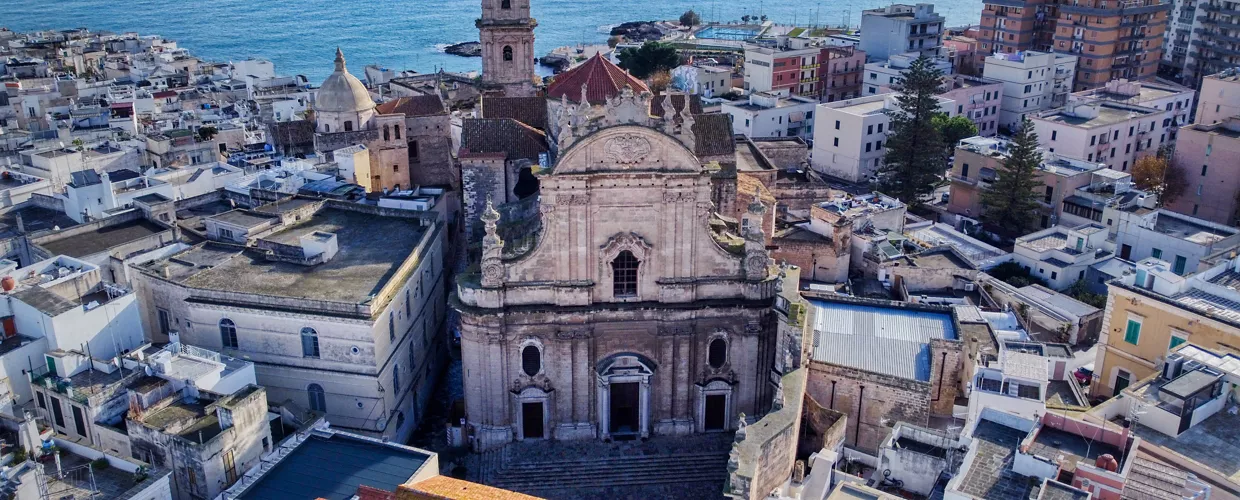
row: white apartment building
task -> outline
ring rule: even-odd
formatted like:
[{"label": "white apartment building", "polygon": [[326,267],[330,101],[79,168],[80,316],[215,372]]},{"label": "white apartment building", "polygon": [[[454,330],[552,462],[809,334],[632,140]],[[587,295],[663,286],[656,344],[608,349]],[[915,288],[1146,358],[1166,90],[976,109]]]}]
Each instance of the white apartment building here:
[{"label": "white apartment building", "polygon": [[1163,132],[1164,119],[1168,121],[1174,112],[1105,100],[1083,98],[1073,95],[1064,107],[1038,113],[1029,117],[1035,128],[1041,146],[1061,155],[1107,164],[1109,168],[1126,172],[1138,158],[1154,154],[1167,141]]},{"label": "white apartment building", "polygon": [[721,103],[721,112],[730,115],[734,133],[758,138],[773,137],[799,137],[806,139],[813,139],[813,116],[818,100],[800,96],[783,97],[770,93],[760,92],[748,95],[748,100]]},{"label": "white apartment building", "polygon": [[942,44],[941,40],[945,18],[934,12],[933,3],[919,3],[915,5],[894,4],[881,8],[862,11],[860,49],[876,60],[884,60],[893,55],[914,51],[929,56],[935,56]]},{"label": "white apartment building", "polygon": [[1032,233],[1017,239],[1014,247],[1013,260],[1022,266],[1034,276],[1045,280],[1051,289],[1062,290],[1077,281],[1084,278],[1089,267],[1113,255],[1105,249],[1108,232],[1106,227],[1092,223],[1074,227],[1057,226]]},{"label": "white apartment building", "polygon": [[1160,141],[1165,143],[1174,140],[1178,127],[1188,123],[1192,113],[1192,105],[1195,94],[1193,90],[1182,86],[1152,82],[1141,82],[1119,79],[1108,82],[1104,87],[1078,92],[1072,95],[1079,97],[1126,104],[1133,104],[1167,112],[1169,116],[1164,117],[1160,124]]},{"label": "white apartment building", "polygon": [[[917,51],[889,56],[886,60],[872,62],[865,65],[865,72],[862,84],[862,94],[867,95],[874,95],[886,93],[899,88],[897,83],[901,76],[920,55]],[[945,77],[955,74],[952,62],[944,57],[932,56],[932,63],[935,69],[939,70]],[[946,81],[942,90],[946,90]]]},{"label": "white apartment building", "polygon": [[1240,116],[1240,69],[1233,68],[1216,74],[1204,77],[1201,84],[1198,104],[1194,120],[1196,124],[1207,125],[1225,121],[1232,116]]},{"label": "white apartment building", "polygon": [[205,217],[206,236],[212,240],[134,267],[133,284],[141,298],[148,339],[178,341],[254,362],[257,381],[265,388],[270,402],[295,401],[304,408],[324,415],[335,426],[404,443],[425,411],[447,343],[441,326],[445,316],[443,225],[436,212],[394,209],[342,202],[292,198],[251,210],[234,210]]},{"label": "white apartment building", "polygon": [[[854,182],[874,180],[885,152],[883,145],[886,139],[890,120],[887,112],[898,108],[895,98],[897,94],[890,93],[819,104],[814,117],[814,141],[811,153],[811,168],[820,173]],[[956,116],[956,106],[953,100],[938,97],[940,110],[951,116]]]},{"label": "white apartment building", "polygon": [[1111,238],[1116,246],[1116,253],[1120,258],[1134,262],[1150,258],[1161,260],[1171,264],[1171,272],[1181,276],[1196,273],[1203,259],[1237,247],[1240,243],[1240,229],[1235,228],[1163,209],[1149,209],[1142,207],[1130,207],[1122,210],[1107,209],[1104,214],[1110,228]]},{"label": "white apartment building", "polygon": [[1003,82],[1002,101],[1000,107],[999,126],[1013,131],[1018,126],[1023,118],[1040,111],[1063,105],[1071,92],[1078,56],[1029,51],[1006,54],[1000,53],[986,57],[983,72],[985,78]]}]

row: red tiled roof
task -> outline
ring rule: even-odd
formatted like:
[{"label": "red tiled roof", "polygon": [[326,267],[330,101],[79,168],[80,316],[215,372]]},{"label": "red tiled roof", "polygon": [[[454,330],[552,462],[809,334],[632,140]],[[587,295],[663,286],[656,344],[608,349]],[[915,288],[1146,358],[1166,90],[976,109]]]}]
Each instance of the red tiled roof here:
[{"label": "red tiled roof", "polygon": [[505,118],[501,119],[468,119],[463,121],[460,152],[459,157],[488,157],[492,154],[500,154],[510,160],[525,159],[537,161],[540,154],[548,151],[545,134],[537,129],[513,119]]},{"label": "red tiled roof", "polygon": [[396,497],[396,493],[364,485],[359,485],[356,494],[358,500],[392,500]]},{"label": "red tiled roof", "polygon": [[650,89],[644,83],[597,53],[582,64],[556,76],[546,92],[548,98],[561,99],[563,95],[575,103],[581,99],[581,89],[583,84],[587,86],[586,97],[591,104],[600,105],[605,103],[607,99],[618,95],[625,85],[630,86],[636,94]]}]

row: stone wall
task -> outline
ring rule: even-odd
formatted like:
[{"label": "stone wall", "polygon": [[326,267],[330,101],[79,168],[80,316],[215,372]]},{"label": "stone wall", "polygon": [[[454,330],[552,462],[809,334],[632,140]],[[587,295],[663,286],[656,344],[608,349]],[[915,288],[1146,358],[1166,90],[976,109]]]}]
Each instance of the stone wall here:
[{"label": "stone wall", "polygon": [[937,416],[952,416],[955,399],[960,393],[964,354],[962,342],[942,339],[931,339],[930,346],[932,361],[931,365],[930,414]]},{"label": "stone wall", "polygon": [[890,432],[892,426],[899,420],[923,426],[928,424],[931,405],[931,384],[847,367],[816,362],[811,362],[806,393],[830,409],[841,412],[848,417],[848,427],[845,434],[845,441],[848,446],[873,454]]},{"label": "stone wall", "polygon": [[450,115],[445,114],[436,116],[405,117],[409,157],[410,181],[416,185],[441,185],[459,189],[461,181],[458,177],[452,155]]},{"label": "stone wall", "polygon": [[461,159],[461,180],[466,237],[468,241],[477,241],[481,239],[482,232],[480,218],[489,198],[495,204],[502,204],[506,199],[507,182],[505,176],[505,160],[502,154],[483,157],[473,156]]},{"label": "stone wall", "polygon": [[822,237],[816,241],[804,238],[774,238],[773,243],[776,248],[772,252],[772,257],[778,262],[785,262],[800,267],[803,271],[804,278],[812,280],[830,283],[841,283],[847,280],[849,268],[850,255],[848,252],[838,253],[829,239]]},{"label": "stone wall", "polygon": [[797,459],[807,459],[811,454],[824,450],[833,450],[840,446],[844,443],[848,426],[848,418],[845,414],[826,407],[813,398],[810,394],[806,393],[804,397],[802,416],[803,422],[798,445]]},{"label": "stone wall", "polygon": [[780,381],[781,390],[776,395],[777,400],[771,412],[753,424],[737,430],[734,444],[729,459],[729,481],[724,494],[733,499],[759,500],[767,497],[771,492],[790,479],[796,459],[797,441],[800,432],[807,370],[802,368],[785,375]]},{"label": "stone wall", "polygon": [[807,211],[815,204],[830,200],[836,194],[841,192],[831,188],[824,182],[798,182],[778,180],[772,192],[779,201],[781,207],[793,211]]}]

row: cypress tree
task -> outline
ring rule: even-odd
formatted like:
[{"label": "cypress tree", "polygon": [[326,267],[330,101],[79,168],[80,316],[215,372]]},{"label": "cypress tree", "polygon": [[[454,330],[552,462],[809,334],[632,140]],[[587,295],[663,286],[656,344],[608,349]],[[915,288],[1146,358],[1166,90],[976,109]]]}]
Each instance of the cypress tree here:
[{"label": "cypress tree", "polygon": [[933,119],[940,111],[936,96],[943,77],[942,71],[934,67],[930,59],[923,55],[914,61],[896,82],[901,88],[896,100],[899,109],[889,111],[890,121],[883,166],[880,170],[879,181],[880,188],[884,193],[898,198],[910,205],[920,205],[920,197],[932,192],[940,181],[947,168],[943,155],[944,147],[940,131],[934,126]]},{"label": "cypress tree", "polygon": [[1039,191],[1044,185],[1038,177],[1038,172],[1042,159],[1042,153],[1038,149],[1038,137],[1033,131],[1032,122],[1025,118],[1011,143],[1008,157],[1003,163],[997,174],[997,178],[982,192],[982,201],[986,208],[980,219],[985,224],[1011,234],[1022,235],[1036,226],[1040,214]]}]

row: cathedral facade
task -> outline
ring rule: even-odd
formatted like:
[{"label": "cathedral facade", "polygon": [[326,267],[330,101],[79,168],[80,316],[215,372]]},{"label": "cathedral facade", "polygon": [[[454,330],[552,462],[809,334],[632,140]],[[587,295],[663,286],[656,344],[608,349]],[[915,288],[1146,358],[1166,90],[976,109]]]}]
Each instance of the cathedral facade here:
[{"label": "cathedral facade", "polygon": [[[480,216],[485,229],[477,271],[460,277],[453,303],[460,313],[467,425],[476,449],[493,448],[516,439],[624,439],[734,430],[739,416],[763,414],[770,406],[780,373],[801,351],[800,345],[783,345],[778,298],[783,288],[781,274],[767,254],[761,221],[768,206],[752,202],[739,222],[720,219],[712,202],[711,177],[694,151],[693,116],[685,105],[680,113],[668,105],[651,113],[651,95],[626,89],[600,106],[559,107],[554,162],[538,171],[539,190],[531,224],[505,219],[489,204]],[[505,240],[497,227],[531,227],[518,246]]]}]

